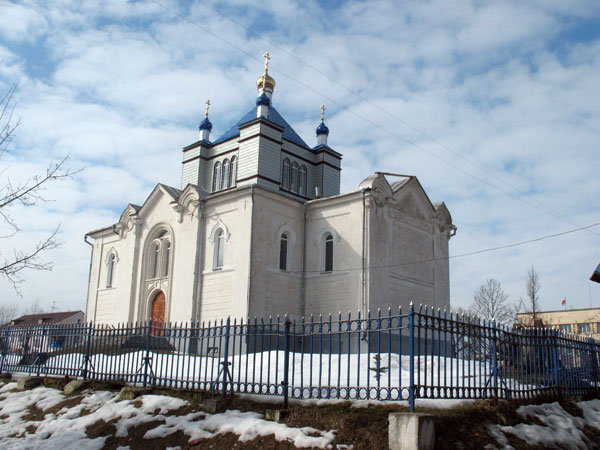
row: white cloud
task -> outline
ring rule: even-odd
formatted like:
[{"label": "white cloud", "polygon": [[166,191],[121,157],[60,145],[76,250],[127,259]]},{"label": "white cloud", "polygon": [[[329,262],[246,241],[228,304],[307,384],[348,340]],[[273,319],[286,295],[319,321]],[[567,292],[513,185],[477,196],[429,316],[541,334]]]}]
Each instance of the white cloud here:
[{"label": "white cloud", "polygon": [[[199,24],[189,24],[152,2],[54,2],[46,4],[2,5],[24,19],[0,31],[0,88],[20,79],[18,113],[24,119],[10,157],[12,171],[23,176],[43,168],[49,160],[71,152],[71,167],[86,167],[84,172],[48,192],[57,202],[19,213],[26,223],[36,224],[37,230],[27,229],[18,245],[26,245],[60,221],[66,246],[50,255],[57,263],[53,274],[30,274],[24,289],[26,297],[52,297],[83,309],[90,249],[81,241],[85,231],[114,223],[127,202],[142,203],[157,181],[179,186],[181,148],[195,140],[206,97],[212,101],[213,138],[221,134],[252,106],[256,92],[253,84],[262,71],[261,54],[269,49],[277,85],[273,103],[310,145],[314,145],[320,104],[325,102],[330,144],[343,154],[342,189],[353,189],[374,169],[417,175],[433,201],[444,200],[460,230],[451,241],[451,253],[457,254],[506,244],[577,227],[528,204],[540,201],[583,225],[600,221],[598,141],[600,108],[596,93],[600,80],[600,39],[575,41],[570,34],[579,21],[600,16],[598,4],[589,1],[576,10],[559,1],[530,3],[416,2],[399,7],[395,1],[348,2],[332,10],[315,3],[233,1],[213,5],[246,27],[253,27],[280,48],[275,48],[213,11],[202,2],[185,7],[175,2],[161,2]],[[587,281],[598,262],[598,236],[586,231],[511,249],[451,260],[452,303],[467,306],[477,286],[490,276],[498,277],[514,300],[523,295],[525,271],[533,264],[541,275],[543,307],[555,308],[555,299],[567,296],[571,305],[582,307],[600,303],[600,289]],[[14,53],[12,42],[25,39],[42,41],[52,65],[45,77],[36,78],[29,70],[33,55]],[[434,157],[431,153],[487,182],[478,181]],[[520,201],[486,184],[496,185],[527,201]],[[481,166],[499,177],[500,181],[475,166]],[[319,69],[318,74],[295,57]],[[227,42],[252,55],[251,59]],[[361,118],[380,124],[381,130]]]}]

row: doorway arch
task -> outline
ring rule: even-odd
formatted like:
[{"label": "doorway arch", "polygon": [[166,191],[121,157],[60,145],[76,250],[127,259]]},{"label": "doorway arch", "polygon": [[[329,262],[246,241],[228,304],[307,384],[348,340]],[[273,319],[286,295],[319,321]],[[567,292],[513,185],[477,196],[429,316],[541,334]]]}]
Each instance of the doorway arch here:
[{"label": "doorway arch", "polygon": [[[165,295],[163,291],[159,291],[155,296],[152,302],[151,311],[152,328],[156,330],[164,326],[165,320],[165,309],[166,299]],[[152,333],[156,335],[156,332]]]}]

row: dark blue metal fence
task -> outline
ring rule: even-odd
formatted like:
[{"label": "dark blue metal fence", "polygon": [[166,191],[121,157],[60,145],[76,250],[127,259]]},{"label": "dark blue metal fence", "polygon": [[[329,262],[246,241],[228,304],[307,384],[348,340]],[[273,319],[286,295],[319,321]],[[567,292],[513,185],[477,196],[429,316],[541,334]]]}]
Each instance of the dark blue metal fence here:
[{"label": "dark blue metal fence", "polygon": [[283,318],[231,320],[207,323],[156,324],[150,322],[112,326],[78,324],[7,327],[0,329],[0,372],[18,372],[37,375],[71,376],[94,380],[118,380],[137,385],[218,392],[225,396],[227,392],[283,396],[286,403],[289,399],[407,400],[414,411],[415,399],[434,399],[527,398],[542,394],[568,393],[578,395],[597,390],[600,386],[599,343],[588,338],[563,334],[553,329],[512,329],[473,317],[466,317],[421,307],[416,310],[411,306],[407,312],[390,310],[365,317],[342,315],[294,320]]}]

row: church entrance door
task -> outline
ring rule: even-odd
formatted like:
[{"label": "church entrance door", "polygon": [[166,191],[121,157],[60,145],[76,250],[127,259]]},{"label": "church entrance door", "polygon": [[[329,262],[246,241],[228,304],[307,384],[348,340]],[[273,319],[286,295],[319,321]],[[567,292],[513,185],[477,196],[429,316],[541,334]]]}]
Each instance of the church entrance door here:
[{"label": "church entrance door", "polygon": [[155,297],[152,303],[152,313],[151,317],[152,321],[152,325],[154,330],[152,334],[160,334],[156,329],[164,326],[165,318],[165,295],[161,290]]}]

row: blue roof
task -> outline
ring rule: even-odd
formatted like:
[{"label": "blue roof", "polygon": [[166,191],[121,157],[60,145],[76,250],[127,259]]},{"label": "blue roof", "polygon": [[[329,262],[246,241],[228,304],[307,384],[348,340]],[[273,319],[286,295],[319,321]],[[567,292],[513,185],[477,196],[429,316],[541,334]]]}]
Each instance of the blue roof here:
[{"label": "blue roof", "polygon": [[[283,128],[283,138],[305,148],[310,150],[310,148],[277,111],[274,107],[270,107],[268,112],[267,119]],[[252,108],[248,113],[243,116],[240,120],[213,143],[215,145],[240,135],[239,126],[256,119],[256,108]]]}]

